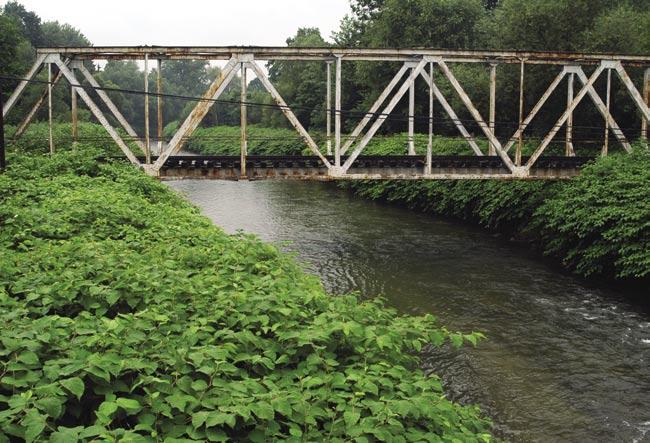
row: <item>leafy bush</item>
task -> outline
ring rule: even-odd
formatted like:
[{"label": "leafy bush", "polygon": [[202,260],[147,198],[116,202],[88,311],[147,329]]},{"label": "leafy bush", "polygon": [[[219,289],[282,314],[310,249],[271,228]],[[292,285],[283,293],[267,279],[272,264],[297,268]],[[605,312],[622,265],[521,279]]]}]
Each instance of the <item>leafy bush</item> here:
[{"label": "leafy bush", "polygon": [[475,342],[481,334],[459,335],[440,327],[432,316],[416,317],[401,316],[378,300],[360,302],[354,295],[328,296],[317,279],[306,275],[292,259],[249,235],[228,236],[167,188],[125,164],[94,164],[95,152],[76,150],[46,158],[12,156],[9,170],[0,176],[0,341],[0,441],[167,441],[285,440],[424,441],[490,441],[489,424],[474,406],[464,407],[446,400],[438,377],[423,375],[418,357],[421,347],[430,344]]},{"label": "leafy bush", "polygon": [[558,192],[546,200],[535,212],[533,227],[539,234],[546,253],[562,258],[564,264],[583,275],[600,274],[628,278],[650,277],[650,155],[647,150],[639,147],[634,154],[608,156],[586,167],[581,175],[564,186],[558,188]]}]

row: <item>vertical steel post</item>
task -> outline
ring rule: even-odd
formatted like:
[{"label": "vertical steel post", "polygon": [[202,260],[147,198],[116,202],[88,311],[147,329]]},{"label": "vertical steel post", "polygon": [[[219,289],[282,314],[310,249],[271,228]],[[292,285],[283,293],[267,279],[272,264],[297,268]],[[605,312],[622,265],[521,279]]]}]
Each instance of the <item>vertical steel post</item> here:
[{"label": "vertical steel post", "polygon": [[52,113],[53,115],[52,104],[52,63],[47,63],[48,69],[48,118],[49,140],[49,144],[50,154],[54,154],[53,129],[53,118]]},{"label": "vertical steel post", "polygon": [[[524,118],[524,82],[525,64],[525,60],[522,58],[520,68],[520,85],[519,108],[519,127],[522,127]],[[517,144],[515,156],[515,166],[521,166],[521,160],[523,144],[523,132],[525,131],[520,131]]]},{"label": "vertical steel post", "polygon": [[431,61],[429,64],[429,114],[428,137],[428,141],[427,145],[426,158],[425,175],[430,175],[432,167],[432,156],[433,134],[433,100],[434,96],[433,91],[433,64]]},{"label": "vertical steel post", "polygon": [[[489,116],[489,127],[492,132],[495,133],[496,105],[496,83],[497,63],[490,63],[490,93]],[[489,143],[488,155],[492,156],[496,155],[496,149],[492,142]]]},{"label": "vertical steel post", "polygon": [[[643,95],[646,105],[650,106],[650,68],[646,68],[644,75],[644,90]],[[641,132],[641,138],[648,140],[648,127],[649,121],[642,115]]]},{"label": "vertical steel post", "polygon": [[331,128],[331,66],[332,62],[327,60],[326,65],[326,69],[327,73],[326,78],[327,83],[326,88],[326,152],[327,155],[332,155]]},{"label": "vertical steel post", "polygon": [[[610,112],[611,92],[611,78],[612,70],[607,68],[607,77],[606,100],[606,104],[607,114],[611,113]],[[606,117],[605,122],[605,126],[604,143],[602,149],[601,156],[607,156],[608,152],[609,138],[609,131],[610,127],[609,125],[609,121]]]},{"label": "vertical steel post", "polygon": [[247,93],[246,68],[246,62],[241,62],[241,83],[240,106],[240,132],[241,136],[240,145],[240,179],[246,179],[246,168],[247,146],[247,109],[246,105]]},{"label": "vertical steel post", "polygon": [[337,56],[336,60],[335,77],[335,167],[340,169],[341,163],[341,113],[341,69],[342,71],[341,62],[342,64],[341,56]]},{"label": "vertical steel post", "polygon": [[[415,100],[415,81],[409,85],[409,94],[408,117],[408,155],[415,155],[414,130],[414,122]],[[413,72],[413,67],[410,71]]]},{"label": "vertical steel post", "polygon": [[[78,137],[78,109],[77,92],[75,87],[71,85],[71,115],[72,135],[73,145],[77,143]],[[73,68],[72,70],[73,74],[74,72]]]},{"label": "vertical steel post", "polygon": [[[575,153],[573,145],[573,111],[570,111],[567,118],[566,125],[565,152],[565,156],[575,156]],[[567,92],[567,110],[572,102],[574,97],[574,84],[575,74],[571,72],[568,77]]]},{"label": "vertical steel post", "polygon": [[163,116],[162,91],[162,75],[161,71],[162,67],[162,60],[158,58],[157,63],[157,77],[156,81],[157,101],[157,148],[158,156],[162,152],[163,132]]},{"label": "vertical steel post", "polygon": [[5,147],[4,124],[4,114],[2,111],[4,105],[3,102],[2,90],[0,87],[0,170],[4,170],[6,167]]},{"label": "vertical steel post", "polygon": [[150,132],[149,123],[149,103],[148,66],[148,54],[145,54],[144,63],[144,119],[145,141],[145,150],[146,164],[151,164]]}]

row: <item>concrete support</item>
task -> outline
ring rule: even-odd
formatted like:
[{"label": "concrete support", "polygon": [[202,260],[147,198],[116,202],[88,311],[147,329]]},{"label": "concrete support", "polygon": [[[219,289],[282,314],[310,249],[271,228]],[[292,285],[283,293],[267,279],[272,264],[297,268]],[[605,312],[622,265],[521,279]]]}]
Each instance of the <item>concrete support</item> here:
[{"label": "concrete support", "polygon": [[[496,85],[497,63],[490,63],[490,93],[489,116],[489,127],[492,132],[495,133],[496,105]],[[489,156],[494,156],[496,152],[495,146],[490,142],[488,153]]]},{"label": "concrete support", "polygon": [[52,63],[47,63],[48,75],[48,124],[49,144],[50,154],[54,154],[53,128],[53,113],[52,92],[53,88],[52,67]]},{"label": "concrete support", "polygon": [[145,149],[146,164],[149,165],[151,164],[151,154],[150,137],[150,133],[149,102],[149,79],[148,58],[148,54],[145,54],[144,63],[144,115]]},{"label": "concrete support", "polygon": [[409,94],[408,117],[408,155],[415,155],[414,129],[415,95],[415,82],[412,82],[409,88]]},{"label": "concrete support", "polygon": [[240,105],[240,169],[241,177],[246,177],[247,140],[247,108],[246,104],[247,98],[246,62],[241,62],[241,74],[240,78],[241,82]]},{"label": "concrete support", "polygon": [[163,126],[163,113],[162,90],[162,60],[158,58],[157,63],[156,92],[157,92],[157,152],[158,156],[162,151],[163,135],[164,124]]},{"label": "concrete support", "polygon": [[[524,115],[524,88],[525,60],[522,58],[520,66],[520,78],[519,93],[520,91],[519,100],[519,127],[522,127],[523,123]],[[520,130],[518,136],[517,145],[515,153],[515,165],[520,168],[521,165],[521,161],[523,145],[523,130]]]},{"label": "concrete support", "polygon": [[326,126],[326,152],[328,156],[332,154],[331,127],[331,68],[332,62],[327,60],[326,65]]},{"label": "concrete support", "polygon": [[341,167],[341,122],[341,115],[342,73],[342,61],[340,56],[336,58],[335,75],[335,166],[337,169]]},{"label": "concrete support", "polygon": [[[568,115],[566,126],[565,149],[565,156],[575,156],[575,152],[573,144],[573,110]],[[574,98],[574,86],[575,74],[573,73],[568,74],[567,97],[567,109]]]},{"label": "concrete support", "polygon": [[[607,68],[607,76],[606,99],[606,104],[607,114],[611,113],[610,112],[611,92],[611,78],[612,70]],[[602,149],[601,156],[608,156],[609,136],[609,131],[610,127],[609,125],[609,121],[606,117],[605,121],[605,125],[604,142]]]},{"label": "concrete support", "polygon": [[433,77],[433,64],[431,61],[429,64],[429,97],[428,134],[428,138],[425,162],[425,174],[430,176],[432,168],[432,156],[433,134],[433,110],[434,98],[433,89],[432,85],[434,84]]},{"label": "concrete support", "polygon": [[[73,145],[77,143],[78,139],[78,113],[77,92],[75,87],[71,87],[71,124],[72,128],[71,129],[72,135]],[[71,71],[74,73],[74,70]]]}]

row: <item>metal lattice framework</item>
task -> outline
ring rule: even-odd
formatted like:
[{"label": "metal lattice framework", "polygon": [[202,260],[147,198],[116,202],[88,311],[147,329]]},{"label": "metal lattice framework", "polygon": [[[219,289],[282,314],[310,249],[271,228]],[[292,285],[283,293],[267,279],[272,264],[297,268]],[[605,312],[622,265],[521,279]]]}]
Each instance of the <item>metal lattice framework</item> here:
[{"label": "metal lattice framework", "polygon": [[[180,151],[184,142],[194,131],[237,74],[241,72],[241,175],[245,176],[247,152],[246,71],[252,71],[325,169],[328,178],[440,178],[432,167],[432,129],[434,100],[438,101],[477,156],[499,156],[507,173],[444,174],[444,178],[535,178],[534,166],[562,126],[566,127],[565,156],[574,156],[572,131],[574,110],[587,95],[606,121],[603,155],[607,154],[608,135],[610,130],[626,151],[630,151],[630,144],[610,112],[610,96],[612,72],[616,73],[639,112],[641,119],[641,137],[646,139],[650,114],[650,56],[550,52],[468,51],[425,49],[367,49],[256,47],[85,47],[81,48],[40,48],[35,63],[3,106],[4,117],[11,110],[29,82],[46,66],[49,74],[49,84],[17,129],[17,137],[22,134],[47,98],[49,106],[51,128],[52,87],[63,77],[71,84],[73,137],[77,135],[77,95],[82,100],[131,162],[141,167],[150,175],[159,176],[168,159]],[[409,92],[408,155],[415,155],[414,136],[414,121],[415,81],[422,79],[429,89],[429,139],[423,168],[409,172],[408,176],[386,173],[354,173],[355,162],[399,102]],[[149,128],[149,105],[148,82],[145,80],[145,136],[140,138],[90,72],[82,63],[87,60],[130,60],[144,60],[146,80],[150,60],[157,60],[158,144],[159,156],[152,161]],[[327,65],[327,144],[325,155],[276,89],[259,63],[273,60],[290,61],[321,61]],[[163,150],[162,144],[161,67],[163,60],[189,60],[227,60],[227,63]],[[401,66],[365,115],[343,142],[341,101],[342,65],[346,61],[401,62]],[[517,64],[521,66],[520,93],[520,116],[518,128],[505,144],[500,141],[495,132],[497,66],[502,64]],[[567,107],[531,156],[522,162],[522,134],[564,79],[567,79]],[[489,116],[487,120],[482,116],[449,66],[457,63],[482,63],[490,66]],[[527,64],[558,66],[558,74],[526,117],[523,104],[524,70]],[[483,152],[434,81],[434,72],[436,68],[444,75],[489,143],[488,153]],[[115,119],[144,153],[144,162],[134,154],[91,97],[81,85],[77,74],[88,82]],[[645,68],[643,95],[636,87],[626,71],[629,66]],[[604,101],[593,87],[604,72],[607,76],[607,96]],[[583,66],[592,66],[596,69],[589,77],[584,73]],[[332,66],[334,70],[334,104],[332,108]],[[52,79],[52,64],[58,68],[58,73]],[[582,87],[574,92],[576,78]],[[50,132],[50,150],[54,146]],[[332,137],[332,113],[334,121],[334,132]],[[510,152],[514,145],[514,157]]]}]

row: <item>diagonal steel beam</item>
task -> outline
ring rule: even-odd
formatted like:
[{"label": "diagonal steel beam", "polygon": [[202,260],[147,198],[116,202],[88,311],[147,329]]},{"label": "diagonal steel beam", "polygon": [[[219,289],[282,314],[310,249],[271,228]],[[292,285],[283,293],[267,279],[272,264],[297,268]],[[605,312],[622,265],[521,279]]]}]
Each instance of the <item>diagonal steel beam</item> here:
[{"label": "diagonal steel beam", "polygon": [[444,109],[452,120],[454,124],[468,143],[477,156],[482,156],[483,154],[473,136],[468,131],[440,90],[432,79],[423,72],[422,71],[421,75],[432,90],[433,93]]},{"label": "diagonal steel beam", "polygon": [[116,131],[110,124],[99,108],[80,84],[75,75],[61,60],[60,57],[50,55],[53,61],[58,67],[71,86],[77,88],[77,92],[82,99],[86,104],[95,117],[106,130],[130,161],[136,165],[141,165],[137,158],[132,152]]},{"label": "diagonal steel beam", "polygon": [[43,62],[47,56],[46,54],[40,54],[24,78],[20,82],[16,88],[11,95],[4,104],[2,109],[3,117],[6,117],[9,112],[15,104],[18,99],[27,85],[33,78],[33,77],[39,73],[43,66]]},{"label": "diagonal steel beam", "polygon": [[409,76],[376,120],[371,127],[366,133],[355,149],[341,168],[343,170],[336,173],[346,173],[349,168],[369,142],[394,108],[422,71],[428,61],[423,58],[412,70]]},{"label": "diagonal steel beam", "polygon": [[363,130],[372,119],[381,106],[409,68],[409,62],[405,62],[379,96],[375,101],[367,113],[354,129],[350,135],[349,138],[344,144],[341,149],[341,154],[345,154],[347,150],[356,140]]},{"label": "diagonal steel beam", "polygon": [[494,134],[493,132],[483,119],[480,114],[471,101],[471,100],[449,68],[441,58],[438,62],[438,65],[441,69],[456,91],[465,105],[481,128],[491,144],[492,144],[506,166],[510,171],[514,171],[515,165],[504,150],[501,144]]},{"label": "diagonal steel beam", "polygon": [[[22,121],[18,127],[14,135],[14,140],[16,140],[22,136],[27,129],[31,123],[34,117],[38,112],[45,102],[48,97],[49,88],[46,86],[36,102],[31,109],[27,115]],[[63,76],[59,70],[54,78],[52,82],[53,88],[59,81]],[[70,62],[66,59],[65,63],[67,64]]]},{"label": "diagonal steel beam", "polygon": [[625,70],[620,62],[617,62],[615,68],[616,71],[619,77],[628,90],[635,104],[639,110],[646,121],[650,122],[650,106],[646,104],[641,94],[636,87]]},{"label": "diagonal steel beam", "polygon": [[319,150],[317,145],[309,134],[302,125],[276,89],[272,84],[263,70],[258,66],[256,62],[251,60],[248,65],[255,73],[258,78],[276,102],[293,127],[297,130],[313,153],[318,156],[328,169],[332,166],[331,164]]},{"label": "diagonal steel beam", "polygon": [[506,153],[509,151],[518,139],[520,135],[528,126],[547,101],[566,75],[567,73],[566,68],[562,68],[564,69],[558,74],[531,111],[521,125],[512,136],[503,148]]},{"label": "diagonal steel beam", "polygon": [[539,157],[543,152],[564,123],[565,123],[569,116],[585,96],[598,78],[605,68],[603,64],[601,63],[584,85],[568,106],[562,115],[551,129],[540,145],[531,156],[526,165],[525,168],[529,171]]},{"label": "diagonal steel beam", "polygon": [[129,136],[133,137],[134,140],[143,153],[145,153],[145,147],[135,131],[122,114],[117,107],[104,90],[102,90],[99,84],[93,76],[83,64],[82,62],[75,63],[74,68],[78,69],[89,83],[93,87],[100,98],[105,104]]},{"label": "diagonal steel beam", "polygon": [[[628,154],[632,150],[630,145],[619,126],[610,113],[606,105],[595,90],[592,85],[588,87],[588,93],[599,111],[607,123],[607,124]],[[587,85],[588,80],[584,72],[580,66],[576,71],[577,76],[583,85]]]},{"label": "diagonal steel beam", "polygon": [[239,57],[232,57],[222,70],[219,77],[214,81],[198,103],[174,135],[170,141],[167,149],[161,153],[149,172],[157,173],[170,155],[176,154],[181,148],[184,142],[194,131],[211,108],[215,101],[224,91],[238,70],[240,60]]}]

